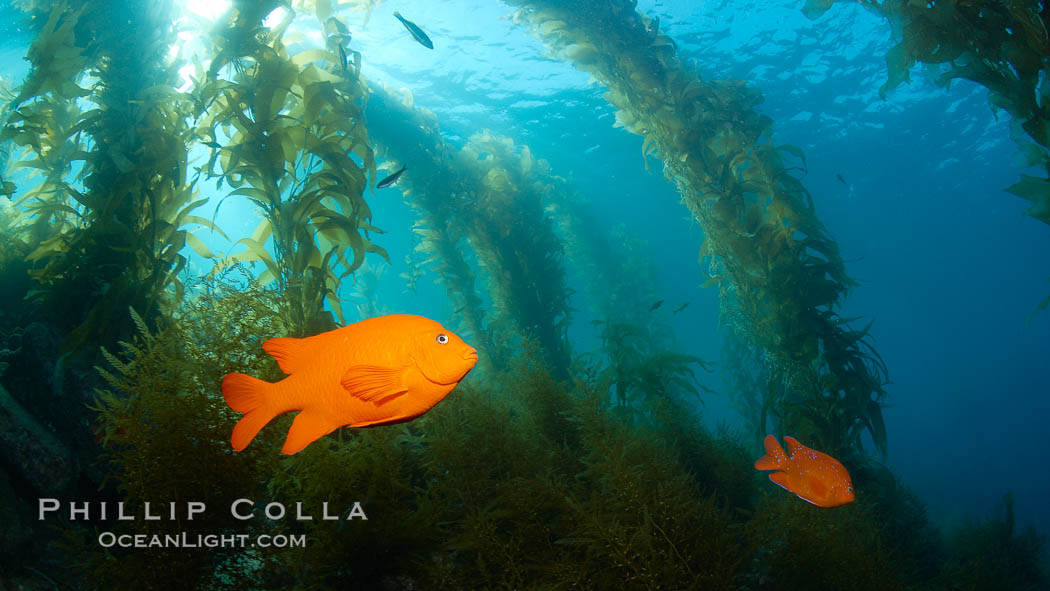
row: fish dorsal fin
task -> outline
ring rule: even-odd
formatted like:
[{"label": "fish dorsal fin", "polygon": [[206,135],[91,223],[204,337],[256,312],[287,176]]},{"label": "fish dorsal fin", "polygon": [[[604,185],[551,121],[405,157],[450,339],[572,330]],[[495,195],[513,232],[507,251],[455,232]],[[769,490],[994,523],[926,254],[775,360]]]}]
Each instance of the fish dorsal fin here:
[{"label": "fish dorsal fin", "polygon": [[787,445],[788,453],[793,457],[795,457],[797,453],[806,451],[808,448],[802,444],[794,438],[790,436],[785,436],[784,439]]},{"label": "fish dorsal fin", "polygon": [[287,374],[293,374],[307,360],[311,359],[314,341],[310,338],[299,338],[285,337],[283,338],[272,338],[263,343],[262,348],[277,361],[282,371]]},{"label": "fish dorsal fin", "polygon": [[404,374],[405,368],[401,367],[392,368],[372,365],[356,365],[347,369],[341,380],[341,385],[352,395],[363,401],[373,401],[380,403],[391,397],[403,394],[409,389],[404,384]]},{"label": "fish dorsal fin", "polygon": [[307,411],[303,410],[296,416],[289,431],[281,452],[287,455],[295,454],[305,448],[306,446],[336,429],[339,425],[329,421],[323,413]]},{"label": "fish dorsal fin", "polygon": [[764,441],[766,455],[756,461],[755,468],[759,470],[768,470],[781,469],[788,459],[780,445],[772,435],[767,435]]}]

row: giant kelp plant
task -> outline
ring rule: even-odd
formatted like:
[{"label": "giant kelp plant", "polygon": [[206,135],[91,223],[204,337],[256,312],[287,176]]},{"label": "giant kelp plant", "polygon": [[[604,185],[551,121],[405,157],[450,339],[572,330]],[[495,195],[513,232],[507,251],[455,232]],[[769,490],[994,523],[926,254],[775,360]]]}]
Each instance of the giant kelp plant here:
[{"label": "giant kelp plant", "polygon": [[[635,404],[643,397],[664,398],[686,406],[702,402],[701,392],[712,392],[698,380],[696,371],[709,371],[711,365],[698,357],[679,352],[674,327],[663,321],[656,311],[660,303],[656,298],[658,284],[652,262],[643,243],[622,226],[614,227],[607,238],[593,229],[587,229],[586,216],[582,210],[565,216],[566,200],[554,207],[563,214],[558,219],[575,230],[567,241],[570,255],[592,272],[588,278],[590,295],[600,314],[591,323],[597,328],[601,350],[607,360],[602,376],[611,380],[614,398],[621,407]],[[612,260],[598,253],[608,252],[607,243],[615,244],[615,265],[611,264]]]},{"label": "giant kelp plant", "polygon": [[[413,171],[400,179],[399,184],[410,197],[408,202],[419,218],[412,230],[418,237],[418,259],[405,261],[409,267],[405,277],[408,285],[413,287],[426,267],[432,268],[443,285],[456,314],[458,326],[468,340],[476,341],[483,365],[499,365],[503,356],[492,339],[486,325],[485,312],[475,284],[476,273],[464,250],[462,232],[455,212],[462,209],[463,191],[422,191],[427,179],[441,178],[446,186],[463,188],[468,185],[467,173],[456,169],[449,164],[454,157],[455,148],[447,144],[438,132],[436,117],[430,112],[413,109],[411,94],[406,90],[403,97],[399,98],[381,86],[373,85],[368,106],[373,136],[391,157],[396,154],[399,161],[412,163]],[[421,190],[414,190],[418,181]]]},{"label": "giant kelp plant", "polygon": [[552,176],[548,162],[534,157],[527,146],[516,146],[511,138],[494,136],[487,131],[471,136],[457,155],[456,166],[470,169],[476,178],[472,199],[476,209],[463,214],[467,236],[487,274],[486,281],[490,288],[496,317],[512,320],[517,326],[519,333],[537,340],[551,367],[563,376],[568,367],[570,355],[566,332],[570,318],[569,297],[561,261],[563,247],[553,230],[553,223],[544,208],[544,198],[551,188],[549,180]]},{"label": "giant kelp plant", "polygon": [[[9,196],[15,192],[15,185],[5,179],[8,165],[11,159],[11,155],[12,143],[8,140],[0,140],[0,196]],[[0,104],[5,106],[0,108],[0,129],[6,124],[7,116],[9,112],[7,107],[14,99],[16,95],[9,83],[2,77],[0,77]]]},{"label": "giant kelp plant", "polygon": [[[235,188],[228,195],[245,197],[261,209],[265,217],[251,237],[238,240],[247,250],[231,257],[229,261],[262,261],[265,265],[260,282],[278,281],[279,289],[288,296],[282,306],[296,335],[312,334],[335,327],[324,308],[326,301],[343,322],[342,308],[336,295],[341,280],[361,266],[368,251],[387,256],[384,250],[369,240],[371,214],[363,195],[369,176],[374,177],[374,161],[362,114],[365,89],[360,81],[360,53],[353,64],[345,61],[350,40],[342,23],[319,5],[316,15],[326,33],[326,49],[308,49],[292,56],[281,41],[291,17],[273,30],[262,32],[260,21],[269,11],[239,12],[230,25],[215,35],[220,64],[231,64],[235,72],[231,81],[216,77],[215,62],[206,74],[201,67],[194,97],[201,120],[196,130],[214,151],[203,173]],[[272,237],[274,256],[265,245]],[[217,160],[222,172],[212,172]]]},{"label": "giant kelp plant", "polygon": [[[571,357],[565,331],[569,320],[568,292],[561,263],[561,246],[543,206],[549,188],[551,175],[547,162],[533,157],[527,146],[516,146],[512,140],[485,133],[475,135],[457,152],[441,138],[435,119],[419,113],[381,89],[375,89],[368,111],[381,121],[372,127],[376,141],[392,156],[414,169],[400,180],[420,216],[420,250],[429,254],[426,263],[436,263],[452,299],[464,316],[470,333],[484,337],[490,364],[511,356],[510,335],[537,340],[551,366],[564,377]],[[474,293],[474,274],[465,255],[458,250],[461,237],[466,239],[489,286],[493,309],[483,329],[480,298]]]},{"label": "giant kelp plant", "polygon": [[673,326],[665,322],[658,310],[663,303],[655,266],[647,245],[622,224],[609,229],[599,222],[586,196],[575,190],[566,178],[549,174],[545,182],[549,187],[544,196],[545,207],[556,225],[569,265],[582,283],[606,363],[605,376],[611,377],[616,399],[620,405],[628,405],[640,395],[654,394],[670,397],[691,393],[695,403],[704,387],[696,380],[696,369],[709,369],[705,360],[679,353]]},{"label": "giant kelp plant", "polygon": [[[185,228],[190,212],[199,205],[186,181],[189,102],[172,88],[175,74],[166,54],[174,37],[170,7],[165,3],[83,1],[57,2],[28,54],[33,68],[12,106],[2,135],[30,153],[12,168],[27,168],[44,178],[22,193],[17,202],[30,216],[25,228],[36,247],[28,259],[39,263],[33,274],[39,285],[33,294],[67,333],[65,351],[92,354],[98,344],[111,344],[129,329],[125,311],[130,304],[150,316],[156,313],[167,288],[178,283],[177,275],[187,261],[181,249],[194,238]],[[128,28],[112,27],[117,20]]]},{"label": "giant kelp plant", "polygon": [[705,81],[695,65],[678,60],[673,40],[660,32],[658,20],[636,13],[634,0],[582,1],[511,0],[510,4],[523,7],[514,15],[563,56],[610,88],[606,96],[618,110],[617,123],[644,137],[642,156],[655,152],[664,160],[666,176],[675,183],[687,206],[703,228],[706,238],[701,255],[709,261],[708,272],[721,291],[724,316],[772,366],[764,413],[777,416],[780,426],[838,453],[859,448],[862,431],[868,430],[880,450],[886,450],[886,435],[881,412],[885,366],[866,340],[866,330],[850,330],[834,310],[851,285],[837,247],[817,218],[808,192],[785,164],[782,154],[801,155],[796,147],[775,145],[770,139],[771,121],[753,110],[762,96],[739,80]]},{"label": "giant kelp plant", "polygon": [[[210,224],[191,215],[201,204],[186,181],[189,103],[173,86],[176,74],[168,52],[174,37],[171,6],[165,3],[55,1],[27,55],[33,68],[6,111],[0,139],[11,141],[13,160],[4,181],[16,184],[13,204],[16,216],[8,238],[29,247],[22,261],[4,265],[3,307],[12,314],[0,329],[4,362],[10,365],[1,378],[12,396],[2,404],[10,437],[0,449],[0,456],[18,492],[18,511],[24,520],[28,499],[97,487],[90,464],[98,448],[91,435],[92,414],[84,406],[96,377],[91,365],[99,359],[99,345],[111,347],[133,331],[129,306],[151,320],[164,315],[178,295],[181,271],[188,262],[184,247],[195,243],[190,227]],[[7,547],[16,562],[20,552],[43,553],[48,545],[31,535],[27,540],[10,539]],[[46,477],[50,457],[66,465],[62,478]],[[30,450],[51,450],[29,455]]]},{"label": "giant kelp plant", "polygon": [[[507,333],[534,337],[554,367],[567,368],[569,351],[565,335],[568,320],[568,296],[561,261],[562,250],[574,267],[580,268],[591,299],[606,330],[605,353],[618,376],[618,388],[639,379],[639,367],[654,380],[680,376],[686,389],[696,389],[690,382],[694,364],[704,365],[698,358],[673,353],[672,329],[636,319],[656,299],[651,264],[626,232],[609,233],[590,218],[585,197],[575,194],[569,181],[553,173],[549,162],[535,158],[529,148],[486,132],[472,136],[458,153],[440,137],[435,116],[423,110],[412,108],[411,94],[404,90],[400,98],[383,88],[374,88],[369,104],[372,134],[387,153],[412,166],[412,172],[400,180],[420,218],[418,251],[426,257],[419,263],[433,266],[446,286],[461,322],[482,346],[485,356],[500,369],[500,360],[513,356]],[[475,255],[493,305],[487,322],[474,286],[475,272],[460,243]],[[603,255],[615,247],[618,254],[616,265]],[[624,342],[614,337],[613,332],[631,333]]]},{"label": "giant kelp plant", "polygon": [[[320,310],[336,268],[344,274],[360,264],[366,252],[383,252],[367,240],[368,214],[362,195],[372,156],[359,114],[362,96],[356,81],[360,65],[338,60],[346,43],[330,32],[328,48],[287,55],[280,45],[281,29],[262,31],[262,3],[244,2],[233,7],[218,30],[210,77],[199,70],[189,93],[176,91],[181,55],[174,51],[173,7],[170,2],[95,2],[84,0],[34,5],[34,15],[41,18],[38,36],[27,53],[33,69],[15,95],[4,102],[1,144],[12,149],[12,164],[3,172],[4,193],[12,193],[13,207],[5,213],[2,232],[0,342],[4,384],[12,394],[1,401],[6,436],[0,457],[18,487],[20,512],[26,509],[25,499],[86,489],[93,496],[102,475],[92,466],[99,430],[85,404],[98,377],[90,365],[102,361],[99,345],[111,351],[156,320],[169,317],[184,294],[189,247],[205,258],[214,256],[194,232],[203,228],[222,234],[210,219],[193,214],[207,201],[198,197],[197,183],[213,166],[188,174],[190,150],[209,147],[221,165],[220,179],[251,197],[268,198],[270,224],[259,229],[276,235],[282,298],[275,310],[288,320],[283,331],[292,335],[332,324]],[[292,161],[293,175],[268,175],[284,192],[263,194],[258,171],[273,163],[258,155]],[[287,72],[291,63],[296,100],[279,101],[290,92],[261,83],[255,73],[273,65],[268,74]],[[244,136],[257,141],[274,107],[282,126],[274,140],[243,147]],[[60,460],[70,473],[44,482],[40,476]],[[326,26],[338,28],[321,5],[316,12]],[[18,546],[20,537],[4,537],[5,553]],[[31,450],[55,448],[33,461]],[[272,100],[265,105],[254,98],[267,92]],[[314,64],[327,61],[334,75]],[[128,309],[143,319],[137,328]]]},{"label": "giant kelp plant", "polygon": [[1015,521],[1013,496],[1009,492],[996,508],[992,517],[978,522],[968,522],[952,533],[950,540],[952,555],[944,569],[947,585],[955,589],[1013,589],[1034,591],[1046,586],[1046,573],[1040,570],[1041,556],[1046,546],[1045,539],[1030,526],[1019,532]]}]

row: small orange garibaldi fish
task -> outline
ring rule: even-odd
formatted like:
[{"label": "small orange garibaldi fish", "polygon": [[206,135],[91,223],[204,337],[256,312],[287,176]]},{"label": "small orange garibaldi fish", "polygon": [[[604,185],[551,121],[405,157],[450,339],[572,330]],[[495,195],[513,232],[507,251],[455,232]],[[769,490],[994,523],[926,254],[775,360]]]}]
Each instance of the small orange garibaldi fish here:
[{"label": "small orange garibaldi fish", "polygon": [[777,470],[768,476],[774,483],[816,506],[828,508],[844,505],[854,501],[854,493],[851,480],[847,470],[839,461],[821,452],[808,448],[789,435],[784,438],[791,456],[787,456],[773,435],[767,435],[764,441],[766,455],[756,461],[755,468],[759,470]]},{"label": "small orange garibaldi fish", "polygon": [[263,343],[263,349],[275,358],[282,370],[290,376],[273,384],[241,373],[229,373],[222,382],[222,392],[228,406],[244,415],[232,430],[231,444],[236,451],[242,451],[262,428],[277,415],[300,410],[293,422],[281,451],[285,454],[293,454],[341,426],[364,427],[409,421],[425,413],[449,394],[475,365],[478,358],[477,351],[436,321],[413,315],[387,315],[366,320],[308,338],[273,338]]}]

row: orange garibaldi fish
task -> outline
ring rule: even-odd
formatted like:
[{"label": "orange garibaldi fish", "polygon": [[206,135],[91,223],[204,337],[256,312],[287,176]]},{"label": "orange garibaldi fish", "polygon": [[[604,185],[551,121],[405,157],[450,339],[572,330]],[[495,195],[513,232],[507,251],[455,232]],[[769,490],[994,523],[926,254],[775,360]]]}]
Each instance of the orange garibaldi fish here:
[{"label": "orange garibaldi fish", "polygon": [[232,430],[231,445],[237,451],[243,450],[261,429],[277,415],[298,410],[281,451],[285,454],[294,454],[316,440],[342,426],[363,427],[408,421],[425,413],[452,391],[477,362],[477,351],[436,321],[414,315],[387,315],[366,320],[308,338],[273,338],[263,343],[263,349],[275,358],[283,372],[291,375],[276,383],[269,383],[241,373],[230,373],[222,381],[222,392],[228,406],[244,415]]},{"label": "orange garibaldi fish", "polygon": [[792,437],[788,436],[784,438],[791,456],[787,456],[773,435],[767,435],[764,441],[766,455],[756,461],[755,468],[759,470],[778,470],[768,476],[773,482],[816,506],[828,508],[844,505],[854,501],[854,493],[851,480],[847,470],[839,461],[823,453],[804,446]]}]

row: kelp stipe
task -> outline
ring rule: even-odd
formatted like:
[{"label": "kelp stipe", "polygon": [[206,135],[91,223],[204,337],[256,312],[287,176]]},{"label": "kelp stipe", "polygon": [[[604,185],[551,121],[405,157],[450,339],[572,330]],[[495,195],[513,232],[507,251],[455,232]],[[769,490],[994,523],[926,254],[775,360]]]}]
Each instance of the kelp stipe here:
[{"label": "kelp stipe", "polygon": [[[474,134],[458,152],[441,138],[433,116],[413,111],[409,97],[406,105],[389,93],[376,88],[369,108],[377,140],[391,156],[412,167],[412,172],[399,180],[422,221],[415,230],[420,237],[419,250],[428,254],[424,263],[434,264],[470,330],[479,340],[484,362],[492,364],[513,354],[514,344],[523,337],[537,340],[552,367],[565,379],[571,354],[566,335],[570,314],[569,292],[565,284],[561,244],[544,209],[544,198],[552,176],[548,162],[534,158],[529,148],[486,132]],[[481,301],[474,288],[475,275],[467,255],[458,244],[463,237],[476,258],[494,308],[486,317],[479,308]]]},{"label": "kelp stipe", "polygon": [[[30,245],[25,241],[24,236],[15,219],[18,212],[7,201],[4,197],[0,195],[0,302],[4,302],[0,309],[0,319],[15,323],[22,315],[18,313],[24,306],[23,296],[30,288],[25,257],[30,252]],[[0,331],[4,323],[0,322]]]},{"label": "kelp stipe", "polygon": [[516,145],[510,138],[494,136],[486,131],[470,137],[457,156],[456,166],[471,169],[477,181],[473,210],[464,216],[467,235],[486,273],[496,314],[517,323],[519,333],[539,343],[550,367],[562,377],[566,376],[571,353],[565,333],[570,319],[569,292],[565,284],[561,242],[553,231],[552,222],[544,209],[544,194],[549,189],[550,165],[544,160],[534,158],[528,147]]}]

